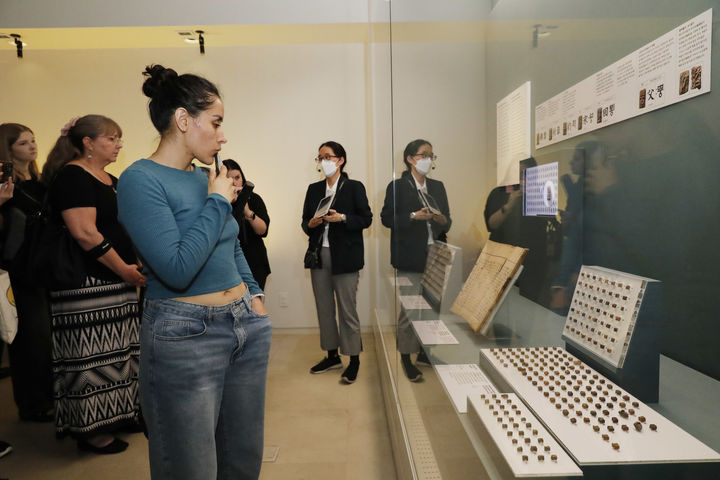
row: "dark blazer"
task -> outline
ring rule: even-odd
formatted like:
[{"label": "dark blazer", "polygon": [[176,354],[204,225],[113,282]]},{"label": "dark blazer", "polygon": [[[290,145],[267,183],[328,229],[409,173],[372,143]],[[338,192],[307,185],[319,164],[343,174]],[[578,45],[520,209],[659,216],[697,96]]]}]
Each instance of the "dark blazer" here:
[{"label": "dark blazer", "polygon": [[266,248],[262,239],[268,235],[270,220],[265,204],[261,197],[253,191],[248,198],[248,208],[266,223],[267,229],[263,235],[259,235],[255,233],[249,221],[244,218],[244,205],[238,205],[238,202],[234,203],[232,213],[239,226],[239,232],[238,236],[244,254],[248,264],[254,277],[259,278],[267,277],[271,272]]},{"label": "dark blazer", "polygon": [[[428,231],[425,221],[410,220],[410,213],[421,209],[423,205],[418,195],[416,185],[412,175],[409,171],[404,171],[401,178],[389,183],[387,187],[384,203],[381,213],[381,220],[383,225],[391,229],[391,265],[400,270],[419,272],[424,272],[428,248]],[[439,209],[448,220],[447,224],[441,225],[436,222],[430,221],[434,240],[445,241],[452,222],[450,214],[446,191],[442,182],[426,177],[427,192],[437,201]]]},{"label": "dark blazer", "polygon": [[[372,221],[372,214],[363,184],[358,181],[349,179],[346,174],[342,173],[338,181],[335,199],[331,208],[342,214],[346,215],[346,222],[334,222],[330,223],[328,236],[330,248],[332,267],[332,274],[352,273],[361,270],[364,265],[364,251],[362,231],[370,226]],[[308,227],[308,222],[312,218],[321,199],[325,197],[326,185],[326,179],[308,186],[305,198],[301,225],[304,231],[309,237],[309,245],[315,246],[319,244],[325,228],[325,222],[312,229]]]}]

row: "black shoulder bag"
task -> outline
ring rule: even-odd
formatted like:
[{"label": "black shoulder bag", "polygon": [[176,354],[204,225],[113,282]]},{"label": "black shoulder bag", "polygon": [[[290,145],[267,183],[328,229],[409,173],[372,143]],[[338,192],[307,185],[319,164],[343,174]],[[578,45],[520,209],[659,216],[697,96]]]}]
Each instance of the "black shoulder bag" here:
[{"label": "black shoulder bag", "polygon": [[86,277],[85,254],[62,221],[58,224],[52,217],[48,199],[49,195],[45,194],[42,208],[34,215],[27,217],[24,240],[13,260],[11,266],[15,278],[26,285],[43,286],[51,290],[61,290],[79,288]]}]

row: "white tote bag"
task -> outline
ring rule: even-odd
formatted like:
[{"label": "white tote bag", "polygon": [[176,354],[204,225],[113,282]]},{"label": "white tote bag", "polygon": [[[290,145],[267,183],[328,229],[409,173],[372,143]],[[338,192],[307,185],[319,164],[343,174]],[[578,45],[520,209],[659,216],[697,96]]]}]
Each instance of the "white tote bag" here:
[{"label": "white tote bag", "polygon": [[18,320],[14,297],[8,272],[0,269],[0,337],[5,342],[9,344],[13,341],[17,332],[18,324]]}]

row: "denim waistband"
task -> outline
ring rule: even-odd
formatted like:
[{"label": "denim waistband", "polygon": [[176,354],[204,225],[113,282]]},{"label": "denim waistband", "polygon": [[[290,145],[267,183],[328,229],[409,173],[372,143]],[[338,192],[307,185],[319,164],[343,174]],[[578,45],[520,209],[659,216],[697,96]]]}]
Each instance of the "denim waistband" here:
[{"label": "denim waistband", "polygon": [[207,317],[215,315],[220,315],[238,309],[251,310],[251,296],[249,290],[246,290],[242,297],[235,300],[227,304],[219,306],[210,306],[186,302],[173,299],[145,299],[144,304],[144,311],[150,314],[156,311],[165,311],[186,314],[196,317]]}]

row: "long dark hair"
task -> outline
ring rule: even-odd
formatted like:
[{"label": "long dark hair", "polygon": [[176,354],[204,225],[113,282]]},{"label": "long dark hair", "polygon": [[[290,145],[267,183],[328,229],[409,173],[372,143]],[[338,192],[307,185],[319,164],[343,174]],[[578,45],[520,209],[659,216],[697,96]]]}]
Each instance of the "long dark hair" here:
[{"label": "long dark hair", "polygon": [[148,107],[152,123],[160,134],[166,133],[170,127],[172,117],[178,108],[184,108],[192,117],[196,117],[203,111],[207,110],[220,96],[218,89],[213,83],[202,77],[191,74],[178,75],[175,70],[157,64],[146,67],[143,73],[147,78],[144,82],[142,88],[143,93],[151,99]]},{"label": "long dark hair", "polygon": [[420,149],[424,145],[428,145],[432,148],[432,144],[428,141],[421,139],[416,139],[408,144],[405,148],[403,155],[403,160],[405,164],[408,171],[412,170],[411,169],[411,164],[408,162],[407,157],[416,155]]},{"label": "long dark hair", "polygon": [[[12,154],[12,146],[18,139],[23,132],[28,132],[34,135],[34,132],[27,126],[17,123],[4,123],[0,125],[0,163],[13,162],[13,165],[15,160]],[[31,179],[37,179],[39,176],[39,170],[35,159],[28,166]],[[14,169],[13,181],[18,181],[18,172]]]},{"label": "long dark hair", "polygon": [[49,154],[42,171],[42,182],[49,186],[60,169],[69,162],[83,156],[85,149],[83,139],[87,137],[94,140],[103,135],[113,135],[122,136],[122,130],[116,121],[102,115],[92,114],[78,118],[65,134],[60,136]]}]

